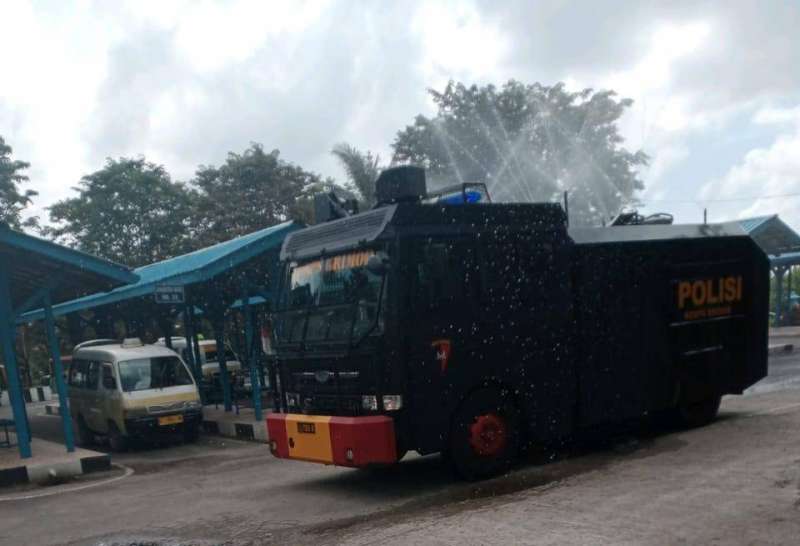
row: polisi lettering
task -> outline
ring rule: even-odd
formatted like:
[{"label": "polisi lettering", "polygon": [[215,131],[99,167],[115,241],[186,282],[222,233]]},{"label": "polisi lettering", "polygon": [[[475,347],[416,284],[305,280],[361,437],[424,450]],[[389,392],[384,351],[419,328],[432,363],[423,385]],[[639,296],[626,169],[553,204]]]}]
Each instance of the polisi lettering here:
[{"label": "polisi lettering", "polygon": [[743,280],[741,276],[727,276],[714,279],[705,279],[690,281],[681,281],[678,285],[678,308],[683,309],[690,307],[702,307],[712,305],[733,303],[741,301]]}]

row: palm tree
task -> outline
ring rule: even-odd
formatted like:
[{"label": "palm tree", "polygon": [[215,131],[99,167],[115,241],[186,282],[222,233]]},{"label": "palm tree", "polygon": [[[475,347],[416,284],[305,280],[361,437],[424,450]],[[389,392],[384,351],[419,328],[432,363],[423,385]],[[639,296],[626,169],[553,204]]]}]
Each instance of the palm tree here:
[{"label": "palm tree", "polygon": [[364,153],[346,143],[340,143],[335,145],[331,152],[342,164],[349,179],[345,187],[360,196],[363,210],[375,204],[375,182],[381,169],[379,156],[368,151]]}]

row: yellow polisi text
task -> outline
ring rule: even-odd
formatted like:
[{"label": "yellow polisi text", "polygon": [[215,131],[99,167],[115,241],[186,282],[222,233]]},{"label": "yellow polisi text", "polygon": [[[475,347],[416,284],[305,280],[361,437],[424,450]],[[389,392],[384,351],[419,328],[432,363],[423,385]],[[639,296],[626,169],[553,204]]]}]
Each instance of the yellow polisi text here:
[{"label": "yellow polisi text", "polygon": [[690,281],[681,281],[678,285],[678,309],[706,307],[714,305],[735,303],[742,301],[742,292],[743,280],[741,276],[728,276],[715,279],[710,279]]}]

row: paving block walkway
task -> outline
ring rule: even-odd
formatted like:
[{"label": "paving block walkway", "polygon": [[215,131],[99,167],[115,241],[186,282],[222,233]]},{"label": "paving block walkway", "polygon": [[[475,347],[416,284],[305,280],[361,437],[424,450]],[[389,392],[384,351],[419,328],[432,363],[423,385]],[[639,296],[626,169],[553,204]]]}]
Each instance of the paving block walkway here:
[{"label": "paving block walkway", "polygon": [[[0,447],[0,487],[28,483],[46,483],[69,479],[82,474],[98,471],[102,471],[111,469],[110,455],[77,447],[74,452],[68,454],[63,444],[48,441],[37,438],[33,438],[31,442],[31,448],[33,456],[27,459],[21,459],[17,447]],[[12,443],[16,443],[16,434],[10,433]]]}]

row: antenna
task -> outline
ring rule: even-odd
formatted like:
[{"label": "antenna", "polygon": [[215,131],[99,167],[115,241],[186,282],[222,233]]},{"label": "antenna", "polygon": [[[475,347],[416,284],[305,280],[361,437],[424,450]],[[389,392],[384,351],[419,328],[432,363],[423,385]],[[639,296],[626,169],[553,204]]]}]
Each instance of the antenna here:
[{"label": "antenna", "polygon": [[707,225],[707,208],[704,208],[703,213],[703,224],[706,225]]}]

